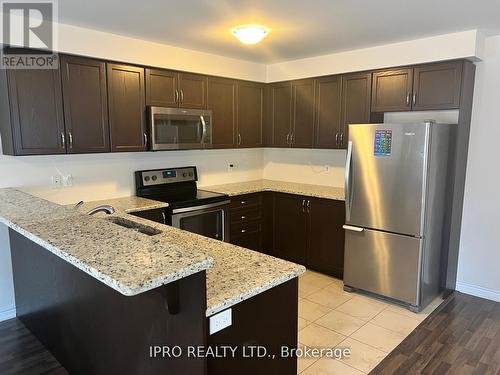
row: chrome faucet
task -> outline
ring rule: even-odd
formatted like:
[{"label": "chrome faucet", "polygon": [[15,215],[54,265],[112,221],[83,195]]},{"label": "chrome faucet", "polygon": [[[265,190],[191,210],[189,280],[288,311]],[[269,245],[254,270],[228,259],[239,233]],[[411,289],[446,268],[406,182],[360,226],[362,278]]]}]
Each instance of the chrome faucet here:
[{"label": "chrome faucet", "polygon": [[79,201],[79,202],[75,204],[73,208],[75,209],[79,209],[84,203],[84,201],[83,200]]},{"label": "chrome faucet", "polygon": [[107,214],[112,214],[116,211],[115,210],[111,205],[100,205],[96,207],[87,212],[88,215],[92,215],[98,212],[104,212]]}]

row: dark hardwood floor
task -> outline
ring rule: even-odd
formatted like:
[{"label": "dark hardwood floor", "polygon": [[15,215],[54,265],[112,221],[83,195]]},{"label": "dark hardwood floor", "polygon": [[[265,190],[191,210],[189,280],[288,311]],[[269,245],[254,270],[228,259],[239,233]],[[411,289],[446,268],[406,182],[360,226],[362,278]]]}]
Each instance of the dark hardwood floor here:
[{"label": "dark hardwood floor", "polygon": [[460,293],[455,292],[434,312],[378,365],[370,374],[453,374],[496,375],[500,374],[500,303]]},{"label": "dark hardwood floor", "polygon": [[[495,302],[455,292],[371,372],[371,374],[447,374],[500,375],[500,303]],[[0,375],[40,375],[44,374],[57,375],[69,374],[25,327],[18,319],[12,319],[0,323]]]},{"label": "dark hardwood floor", "polygon": [[57,361],[18,319],[11,319],[0,323],[0,374],[5,375],[68,375],[68,373]]}]

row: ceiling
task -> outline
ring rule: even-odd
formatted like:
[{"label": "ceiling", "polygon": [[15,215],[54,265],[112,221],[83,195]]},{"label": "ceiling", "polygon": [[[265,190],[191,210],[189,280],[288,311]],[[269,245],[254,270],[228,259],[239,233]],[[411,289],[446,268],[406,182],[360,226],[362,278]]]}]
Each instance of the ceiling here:
[{"label": "ceiling", "polygon": [[[105,0],[59,0],[59,22],[211,53],[263,63],[270,63],[319,55],[464,30],[479,29],[488,34],[500,34],[500,0],[281,0]],[[243,23],[260,23],[268,25],[272,30],[269,36],[260,44],[252,46],[240,44],[229,32],[230,28]]]}]

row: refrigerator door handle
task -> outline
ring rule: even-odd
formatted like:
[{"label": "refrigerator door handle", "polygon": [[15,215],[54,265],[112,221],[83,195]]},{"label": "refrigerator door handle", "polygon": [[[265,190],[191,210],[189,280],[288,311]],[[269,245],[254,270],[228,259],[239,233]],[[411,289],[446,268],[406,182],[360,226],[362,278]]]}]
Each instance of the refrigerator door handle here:
[{"label": "refrigerator door handle", "polygon": [[352,189],[351,182],[351,171],[352,153],[353,145],[352,141],[348,141],[348,145],[346,162],[345,175],[345,198],[346,216],[346,220],[349,221],[351,216],[351,193]]},{"label": "refrigerator door handle", "polygon": [[364,228],[358,227],[347,225],[343,225],[343,229],[356,232],[363,232],[364,230]]}]

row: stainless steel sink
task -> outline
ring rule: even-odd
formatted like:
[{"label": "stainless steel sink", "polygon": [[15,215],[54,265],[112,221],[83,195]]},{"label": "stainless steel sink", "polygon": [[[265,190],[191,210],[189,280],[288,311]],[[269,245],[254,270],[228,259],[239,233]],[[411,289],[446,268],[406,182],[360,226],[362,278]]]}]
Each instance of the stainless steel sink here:
[{"label": "stainless steel sink", "polygon": [[105,219],[117,225],[121,226],[125,228],[130,229],[149,236],[153,236],[161,233],[161,231],[155,228],[142,224],[137,223],[133,221],[121,217],[113,216]]}]

